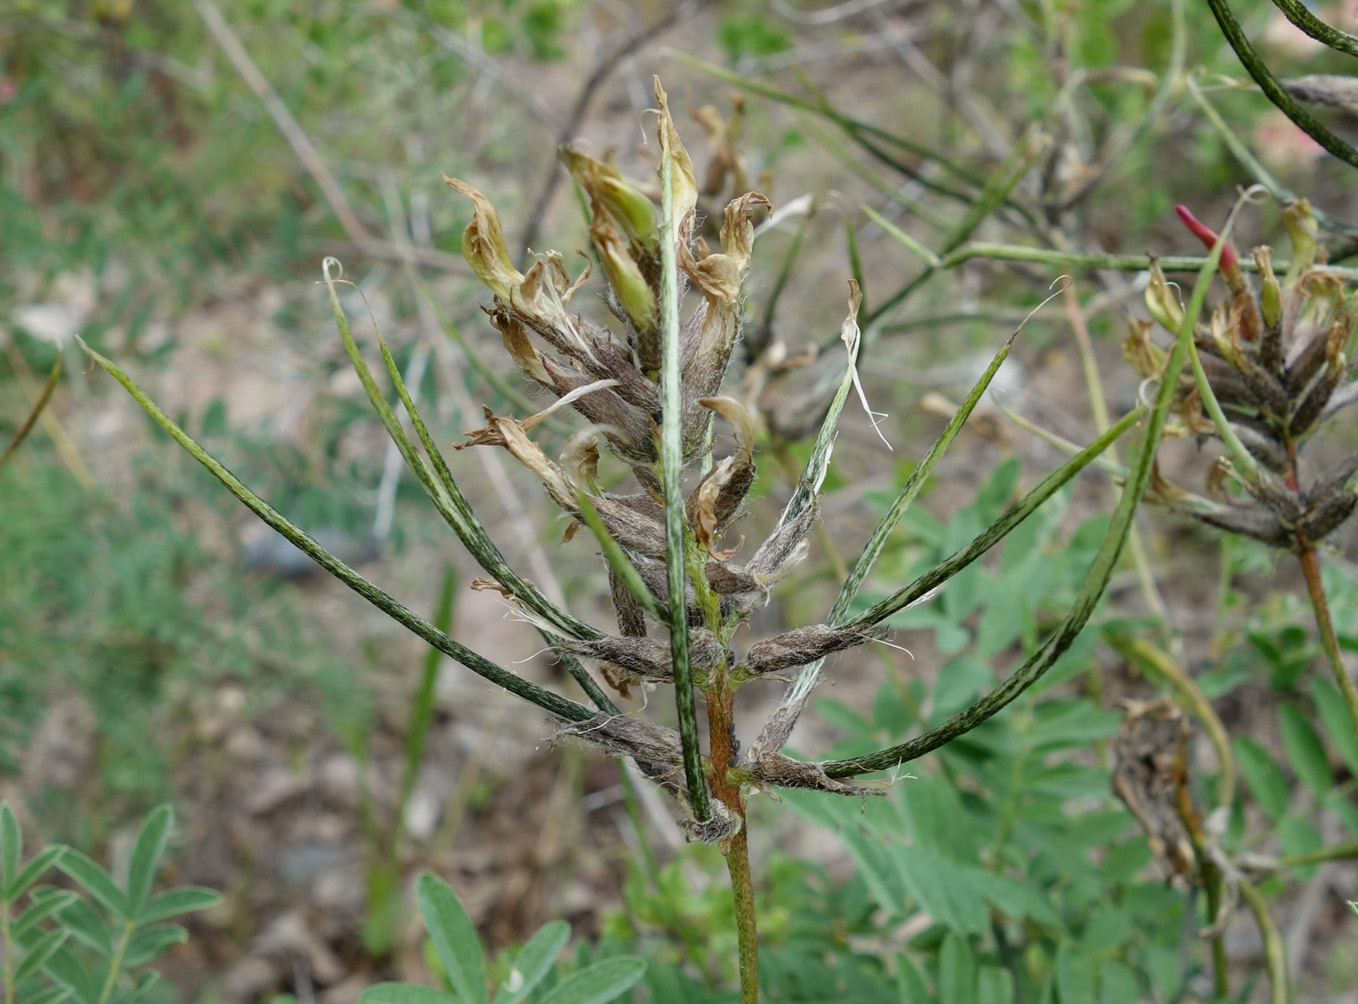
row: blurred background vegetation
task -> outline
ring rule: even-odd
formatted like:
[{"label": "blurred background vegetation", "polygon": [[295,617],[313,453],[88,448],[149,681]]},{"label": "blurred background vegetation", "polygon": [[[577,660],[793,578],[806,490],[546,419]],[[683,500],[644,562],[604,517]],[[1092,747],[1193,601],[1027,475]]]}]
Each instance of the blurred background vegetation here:
[{"label": "blurred background vegetation", "polygon": [[[929,276],[888,309],[922,267],[883,224],[942,254],[953,236],[1093,252],[1194,254],[1197,243],[1171,220],[1175,202],[1217,221],[1253,173],[1230,150],[1243,143],[1282,184],[1340,220],[1358,221],[1354,172],[1320,151],[1256,93],[1204,11],[1120,0],[850,0],[826,7],[750,0],[327,0],[8,0],[0,14],[0,441],[19,427],[60,349],[66,369],[38,428],[0,473],[0,788],[36,835],[114,857],[151,804],[174,801],[182,826],[171,851],[183,878],[225,893],[162,966],[184,999],[247,1001],[289,992],[338,1003],[377,979],[423,971],[408,879],[422,866],[448,875],[492,948],[522,941],[548,917],[567,917],[579,935],[651,957],[650,1000],[698,1000],[732,975],[712,848],[677,846],[663,809],[621,786],[616,765],[542,743],[543,725],[447,666],[425,697],[428,729],[410,750],[426,653],[258,528],[109,381],[83,371],[75,335],[116,360],[262,496],[417,610],[441,612],[470,646],[550,679],[559,672],[471,581],[472,569],[407,485],[344,360],[318,280],[321,257],[339,256],[386,336],[445,444],[523,391],[477,309],[481,294],[457,252],[469,211],[439,176],[467,178],[498,204],[513,248],[586,247],[581,210],[555,157],[560,142],[613,151],[626,174],[649,181],[658,155],[643,143],[652,72],[686,112],[699,173],[715,162],[707,214],[739,172],[780,207],[808,198],[757,245],[746,333],[749,360],[775,339],[793,353],[836,340],[848,276],[861,275],[872,317],[864,374],[894,454],[861,422],[840,441],[814,558],[761,617],[768,632],[821,618],[841,564],[943,422],[940,413],[1063,270],[975,260]],[[924,889],[897,886],[853,818],[798,799],[763,824],[786,838],[762,849],[769,994],[784,1000],[976,999],[1010,978],[1073,1000],[1207,999],[1191,930],[1202,904],[1165,891],[1133,820],[1109,795],[1106,756],[1119,698],[1153,693],[1130,661],[1092,634],[1045,694],[917,771],[938,812],[1025,875],[1006,899],[985,886],[952,915]],[[1358,747],[1335,721],[1300,592],[1267,550],[1149,516],[1143,525],[1164,606],[1148,610],[1130,568],[1108,603],[1103,634],[1170,635],[1234,735],[1249,736],[1247,782],[1267,811],[1238,806],[1257,847],[1288,855],[1358,834],[1352,800]],[[892,738],[960,707],[1032,646],[1053,612],[1036,597],[1071,595],[1097,542],[1110,486],[1091,476],[1047,520],[937,602],[905,615],[879,665],[834,665],[835,688],[793,744],[805,755],[853,753],[852,735]],[[975,420],[879,568],[880,589],[949,552],[1058,461],[1058,452],[992,409]],[[608,617],[602,584],[575,574],[529,483],[491,457],[458,457],[510,560],[588,619]],[[1005,403],[1067,439],[1088,442],[1094,429],[1069,312],[1055,303],[1028,325],[1003,376]],[[1306,899],[1314,869],[1264,890],[1284,903],[1295,976],[1316,995],[1358,987],[1351,925]],[[1137,378],[1119,359],[1128,313],[1141,313],[1134,274],[1084,271],[1074,292],[1107,397],[1117,410],[1136,401]],[[808,363],[770,383],[758,494],[777,504],[823,399],[824,371]],[[1279,74],[1341,71],[1343,58],[1307,40],[1263,2],[1236,11]],[[1329,568],[1341,641],[1358,651],[1355,534],[1346,534]],[[899,854],[955,852],[919,818],[867,820],[868,831],[915,835]],[[967,218],[1005,162],[1022,165],[1011,195],[983,222]],[[1286,789],[1310,738],[1320,744],[1331,787]],[[1278,206],[1241,216],[1237,246],[1281,240]],[[1259,942],[1246,931],[1227,944],[1242,973],[1261,971]],[[1188,85],[1190,75],[1230,131],[1215,127]],[[1321,12],[1352,31],[1352,4]],[[997,774],[1020,750],[1036,767]]]}]

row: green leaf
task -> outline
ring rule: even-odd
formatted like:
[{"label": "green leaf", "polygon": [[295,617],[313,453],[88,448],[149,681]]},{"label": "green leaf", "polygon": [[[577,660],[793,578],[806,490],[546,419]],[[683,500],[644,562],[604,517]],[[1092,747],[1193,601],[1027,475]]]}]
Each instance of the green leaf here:
[{"label": "green leaf", "polygon": [[1152,981],[1152,989],[1156,992],[1157,998],[1165,1000],[1174,999],[1185,977],[1176,947],[1151,943],[1144,948],[1146,970]]},{"label": "green leaf", "polygon": [[133,987],[112,999],[118,1004],[134,1004],[145,997],[154,988],[160,983],[160,976],[154,969],[143,972],[140,976]]},{"label": "green leaf", "polygon": [[[1324,842],[1319,829],[1311,821],[1293,816],[1289,816],[1280,823],[1277,833],[1279,846],[1284,856],[1292,857],[1311,853],[1320,849]],[[1306,879],[1314,874],[1319,865],[1297,866],[1297,873]]]},{"label": "green leaf", "polygon": [[20,985],[38,972],[69,936],[69,931],[59,929],[43,933],[28,949],[23,959],[15,969],[13,975],[13,984]]},{"label": "green leaf", "polygon": [[129,942],[122,961],[125,968],[131,968],[149,963],[173,945],[188,941],[188,931],[179,925],[165,924],[138,929]]},{"label": "green leaf", "polygon": [[80,1004],[96,1004],[101,988],[95,973],[81,963],[71,951],[63,946],[48,959],[44,967],[46,972],[55,980],[70,986]]},{"label": "green leaf", "polygon": [[123,920],[130,919],[125,897],[115,884],[109,874],[90,858],[79,851],[70,848],[55,864],[59,868],[78,883],[106,909],[116,917]]},{"label": "green leaf", "polygon": [[72,994],[72,987],[65,985],[59,985],[44,989],[24,999],[23,1004],[57,1004]]},{"label": "green leaf", "polygon": [[897,977],[897,987],[901,1004],[931,1004],[933,998],[929,993],[922,974],[914,962],[904,952],[897,952],[895,958]]},{"label": "green leaf", "polygon": [[1358,774],[1358,739],[1344,702],[1335,684],[1323,676],[1313,675],[1311,681],[1313,699],[1321,722],[1332,744],[1352,773]]},{"label": "green leaf", "polygon": [[431,940],[456,994],[468,1004],[487,1004],[488,999],[483,948],[474,926],[452,888],[437,876],[425,872],[418,881],[417,901]]},{"label": "green leaf", "polygon": [[19,861],[22,851],[22,831],[14,812],[6,801],[0,807],[0,881],[3,885],[5,899],[15,898],[9,891],[8,885],[19,872]]},{"label": "green leaf", "polygon": [[1049,701],[1038,706],[1035,715],[1035,722],[1029,733],[1029,742],[1034,753],[1041,753],[1070,748],[1088,747],[1097,740],[1111,738],[1121,724],[1122,714],[1101,708],[1087,700]]},{"label": "green leaf", "polygon": [[507,976],[495,995],[494,1004],[518,1004],[537,986],[552,968],[558,955],[569,939],[570,927],[566,922],[557,920],[544,925],[522,949],[514,960]]},{"label": "green leaf", "polygon": [[595,963],[571,975],[542,997],[540,1004],[607,1004],[641,980],[645,972],[647,962],[637,957],[621,956]]},{"label": "green leaf", "polygon": [[114,951],[112,938],[109,931],[108,925],[89,903],[82,899],[75,898],[60,910],[58,917],[59,922],[76,936],[78,940],[104,957],[111,958]]},{"label": "green leaf", "polygon": [[66,891],[53,891],[37,900],[16,919],[10,933],[12,938],[16,941],[23,938],[35,925],[53,913],[64,908],[79,898],[74,893]]},{"label": "green leaf", "polygon": [[[583,721],[593,716],[589,708],[561,697],[502,668],[463,646],[395,600],[323,548],[252,491],[194,441],[153,402],[121,369],[82,342],[92,359],[126,388],[154,421],[182,446],[239,500],[266,523],[334,576],[393,619],[479,675],[555,714],[573,721]],[[581,622],[570,620],[580,628],[562,628],[573,637],[596,637],[599,633]],[[494,578],[508,584],[513,573],[497,564]],[[515,594],[521,598],[537,592],[526,586]],[[488,560],[484,550],[476,552],[480,561]]]},{"label": "green leaf", "polygon": [[186,913],[209,909],[222,902],[222,896],[214,890],[193,886],[183,886],[160,894],[150,899],[138,914],[137,919],[139,924],[147,924]]},{"label": "green leaf", "polygon": [[981,967],[978,975],[977,1004],[1012,1004],[1016,999],[1016,989],[1010,972],[1003,968],[992,966]]},{"label": "green leaf", "polygon": [[976,976],[975,961],[970,944],[966,937],[955,931],[951,931],[945,936],[939,956],[938,996],[940,1004],[974,1004],[976,997]]},{"label": "green leaf", "polygon": [[1291,765],[1299,778],[1313,793],[1322,797],[1331,790],[1333,782],[1328,756],[1319,737],[1310,723],[1294,705],[1285,704],[1280,706],[1279,713],[1284,747]]},{"label": "green leaf", "polygon": [[1080,1004],[1096,1000],[1095,985],[1095,976],[1089,956],[1081,949],[1070,943],[1065,943],[1058,950],[1056,981],[1061,1000],[1065,1004]]},{"label": "green leaf", "polygon": [[443,992],[418,985],[389,982],[384,982],[373,986],[363,991],[358,1000],[364,1004],[456,1004],[460,999]]},{"label": "green leaf", "polygon": [[5,896],[12,902],[16,900],[44,873],[51,867],[68,851],[64,845],[49,845],[40,850],[19,872],[8,884]]},{"label": "green leaf", "polygon": [[1141,989],[1134,971],[1125,963],[1114,959],[1104,963],[1101,970],[1100,1004],[1136,1004],[1142,998]]},{"label": "green leaf", "polygon": [[1132,918],[1122,910],[1114,908],[1105,908],[1094,913],[1081,935],[1080,942],[1083,951],[1091,955],[1096,955],[1107,952],[1121,945],[1134,935]]},{"label": "green leaf", "polygon": [[127,879],[127,898],[128,916],[137,918],[146,902],[173,824],[173,811],[171,805],[165,804],[153,810],[148,816],[139,830],[130,858]]},{"label": "green leaf", "polygon": [[989,915],[980,888],[987,874],[978,869],[971,869],[919,847],[900,847],[894,855],[901,879],[924,911],[936,920],[959,932],[980,935],[988,929]]},{"label": "green leaf", "polygon": [[989,664],[971,655],[962,655],[950,659],[940,668],[933,694],[933,709],[936,714],[945,715],[964,707],[985,689],[993,684],[994,674]]},{"label": "green leaf", "polygon": [[982,896],[995,907],[1014,919],[1029,919],[1054,931],[1064,931],[1064,925],[1047,895],[1020,879],[1004,875],[988,874],[979,880],[979,890]]},{"label": "green leaf", "polygon": [[1261,809],[1276,823],[1286,811],[1290,795],[1289,786],[1283,774],[1267,751],[1256,741],[1246,736],[1238,736],[1233,742],[1237,760],[1245,780]]}]

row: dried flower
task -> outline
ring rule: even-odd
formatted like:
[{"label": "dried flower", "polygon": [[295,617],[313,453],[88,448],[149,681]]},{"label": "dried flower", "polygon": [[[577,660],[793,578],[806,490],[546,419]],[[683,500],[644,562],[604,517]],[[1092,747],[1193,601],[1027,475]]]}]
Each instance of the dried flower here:
[{"label": "dried flower", "polygon": [[[650,630],[650,620],[682,601],[688,630],[688,665],[695,684],[706,692],[710,706],[751,676],[787,672],[882,636],[880,629],[811,626],[752,645],[742,658],[728,648],[736,628],[768,597],[771,585],[806,552],[804,540],[816,520],[815,488],[785,513],[744,565],[733,563],[745,539],[731,546],[724,540],[756,478],[757,419],[743,403],[720,392],[743,323],[745,278],[753,250],[755,216],[770,206],[760,193],[742,193],[724,209],[719,251],[710,251],[693,230],[698,190],[693,167],[676,131],[662,90],[658,88],[660,144],[671,159],[677,235],[675,258],[680,275],[701,295],[701,303],[679,327],[681,446],[687,472],[682,510],[687,582],[684,597],[669,596],[664,503],[658,437],[663,421],[660,386],[663,231],[643,187],[625,180],[616,165],[564,147],[559,155],[589,200],[591,236],[605,282],[604,299],[617,323],[607,327],[569,308],[586,275],[572,281],[559,254],[542,254],[525,275],[513,269],[495,209],[481,192],[453,178],[447,183],[473,202],[474,218],[463,236],[464,256],[494,297],[486,312],[521,372],[557,399],[543,413],[518,419],[485,412],[486,424],[458,445],[502,447],[535,475],[551,500],[576,526],[591,523],[610,557],[610,590],[617,616],[617,633],[601,637],[551,638],[556,651],[586,660],[626,699],[634,683],[669,684],[677,680],[671,638]],[[772,749],[741,761],[732,748],[724,781],[713,764],[713,791],[727,791],[707,821],[685,824],[691,839],[728,839],[742,824],[738,788],[784,785],[860,795],[867,789],[837,781]],[[603,714],[560,731],[636,760],[648,776],[677,792],[687,787],[681,741],[672,729],[636,719]],[[569,405],[590,423],[570,438],[558,463],[530,435],[546,415]],[[600,441],[632,471],[637,487],[631,491],[604,491],[597,483]],[[733,445],[726,453],[713,433],[714,416],[733,430]],[[730,133],[725,131],[718,151],[733,171]]]},{"label": "dried flower", "polygon": [[[1323,423],[1357,398],[1346,350],[1353,336],[1354,322],[1341,280],[1317,264],[1316,224],[1308,203],[1304,199],[1289,206],[1283,216],[1293,244],[1293,256],[1282,282],[1273,271],[1271,247],[1254,248],[1252,257],[1261,277],[1261,291],[1256,295],[1229,243],[1223,247],[1220,267],[1233,296],[1192,333],[1207,385],[1225,420],[1225,429],[1209,419],[1201,388],[1185,376],[1181,385],[1180,425],[1166,428],[1166,435],[1213,435],[1233,442],[1244,455],[1217,465],[1208,479],[1208,500],[1162,483],[1158,498],[1210,524],[1297,552],[1313,547],[1345,521],[1358,505],[1358,455],[1322,474],[1307,476],[1299,461],[1302,447]],[[1154,261],[1145,300],[1153,317],[1176,334],[1184,316]],[[1125,344],[1125,355],[1145,377],[1157,377],[1165,354],[1150,343],[1145,325],[1137,325]],[[1178,216],[1210,248],[1218,237],[1181,205]]]}]

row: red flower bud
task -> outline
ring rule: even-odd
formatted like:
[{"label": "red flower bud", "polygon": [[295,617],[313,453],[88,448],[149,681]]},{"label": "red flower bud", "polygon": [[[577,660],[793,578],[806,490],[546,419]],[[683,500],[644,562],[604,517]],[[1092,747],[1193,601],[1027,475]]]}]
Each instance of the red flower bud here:
[{"label": "red flower bud", "polygon": [[[1179,204],[1175,208],[1177,214],[1186,227],[1200,239],[1209,252],[1215,245],[1219,239],[1217,234],[1198,220],[1186,206]],[[1229,242],[1225,242],[1221,252],[1219,266],[1224,278],[1232,285],[1242,281],[1243,277],[1234,248]]]}]

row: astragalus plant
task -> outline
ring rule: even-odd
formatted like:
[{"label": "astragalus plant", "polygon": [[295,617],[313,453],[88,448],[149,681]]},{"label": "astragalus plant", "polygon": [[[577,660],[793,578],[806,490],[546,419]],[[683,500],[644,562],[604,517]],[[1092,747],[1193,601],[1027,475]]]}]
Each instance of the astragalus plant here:
[{"label": "astragalus plant", "polygon": [[[1176,400],[1179,416],[1164,435],[1210,437],[1225,446],[1207,478],[1205,498],[1158,477],[1152,488],[1155,499],[1206,523],[1296,554],[1307,585],[1323,646],[1358,734],[1358,692],[1344,667],[1320,574],[1319,547],[1358,509],[1358,453],[1350,444],[1345,455],[1323,467],[1302,456],[1304,448],[1343,410],[1358,401],[1350,360],[1354,349],[1354,294],[1341,274],[1318,262],[1317,224],[1307,200],[1298,200],[1286,207],[1282,216],[1291,241],[1291,258],[1281,279],[1274,273],[1272,248],[1260,245],[1250,254],[1259,278],[1257,292],[1228,242],[1222,247],[1221,272],[1231,297],[1192,331],[1192,374],[1182,377]],[[1153,266],[1145,300],[1154,319],[1176,333],[1184,327],[1183,311],[1158,266]],[[1126,352],[1143,376],[1157,376],[1165,353],[1150,339],[1151,321],[1135,326]],[[1218,241],[1218,236],[1180,205],[1179,218],[1209,247]]]},{"label": "astragalus plant", "polygon": [[[743,324],[744,284],[754,242],[753,214],[768,200],[746,193],[726,207],[716,251],[698,237],[696,177],[657,80],[661,204],[659,209],[613,166],[568,149],[562,156],[588,200],[594,249],[605,279],[602,297],[556,253],[541,254],[525,274],[514,267],[492,203],[463,181],[448,182],[471,201],[474,218],[463,235],[463,254],[493,296],[486,310],[520,370],[556,400],[536,416],[492,415],[461,444],[506,449],[536,476],[573,531],[586,527],[604,556],[617,623],[605,630],[562,610],[509,567],[459,489],[451,467],[413,406],[381,335],[377,344],[415,434],[409,437],[362,358],[337,298],[338,262],[323,265],[340,334],[376,411],[435,506],[502,592],[549,641],[589,704],[547,690],[465,648],[343,564],[252,492],[191,440],[107,359],[94,357],[132,392],[153,417],[260,517],[375,605],[463,665],[551,714],[550,733],[572,736],[634,761],[645,775],[675,794],[682,825],[690,839],[717,842],[727,858],[735,902],[742,1001],[758,1000],[756,921],[747,843],[746,800],[788,786],[859,798],[878,791],[851,779],[920,757],[988,719],[1032,684],[1072,644],[1104,592],[1151,470],[1152,444],[1159,441],[1184,351],[1175,349],[1155,405],[1140,407],[1041,483],[974,540],[931,571],[870,607],[855,603],[858,590],[895,527],[1008,354],[1011,335],[946,428],[901,487],[850,571],[824,621],[741,647],[735,633],[807,549],[839,417],[857,384],[859,291],[852,285],[843,327],[844,372],[801,476],[761,543],[744,547],[726,536],[754,480],[759,417],[749,402],[721,389]],[[893,615],[938,589],[1008,533],[1119,436],[1135,426],[1142,432],[1117,509],[1076,602],[1038,651],[1000,686],[941,726],[900,745],[846,761],[804,762],[782,752],[827,657],[881,637]],[[735,743],[735,691],[752,679],[770,676],[788,681],[786,696],[747,750]],[[587,422],[554,460],[533,439],[534,428],[567,405]],[[626,695],[632,685],[674,695],[672,718],[654,696],[646,706],[678,727],[618,709],[599,679]],[[601,446],[627,466],[635,483],[618,492],[603,489],[597,475]],[[573,560],[592,560],[584,533],[564,551]],[[695,307],[680,320],[686,291]],[[706,730],[697,727],[700,703],[707,716]]]}]

